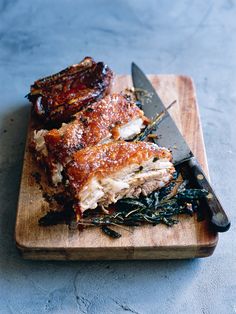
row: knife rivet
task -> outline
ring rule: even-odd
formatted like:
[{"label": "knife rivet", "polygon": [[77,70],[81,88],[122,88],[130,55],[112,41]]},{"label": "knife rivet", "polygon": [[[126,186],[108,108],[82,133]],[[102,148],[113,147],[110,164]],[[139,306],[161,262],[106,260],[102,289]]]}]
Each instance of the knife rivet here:
[{"label": "knife rivet", "polygon": [[199,180],[203,180],[204,178],[204,176],[202,174],[198,174],[200,175],[197,175],[197,179]]},{"label": "knife rivet", "polygon": [[210,193],[206,196],[208,199],[213,199],[213,195],[214,194]]}]

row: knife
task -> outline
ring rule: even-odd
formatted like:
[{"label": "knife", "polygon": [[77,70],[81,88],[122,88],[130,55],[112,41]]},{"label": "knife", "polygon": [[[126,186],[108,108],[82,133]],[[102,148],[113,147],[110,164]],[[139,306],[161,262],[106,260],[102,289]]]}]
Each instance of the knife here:
[{"label": "knife", "polygon": [[[165,115],[158,127],[158,132],[157,130],[158,137],[157,141],[158,145],[170,148],[172,151],[174,165],[184,170],[185,174],[187,169],[188,174],[194,177],[195,181],[199,188],[206,189],[209,193],[206,199],[206,202],[211,215],[211,222],[215,230],[219,232],[226,232],[230,227],[230,222],[222,206],[205,175],[199,163],[189,147],[169,113],[166,111]],[[131,66],[132,79],[134,88],[138,91],[143,91],[136,94],[138,101],[142,102],[144,112],[147,117],[152,118],[158,113],[162,112],[166,108],[149,80],[139,67],[133,62]]]}]

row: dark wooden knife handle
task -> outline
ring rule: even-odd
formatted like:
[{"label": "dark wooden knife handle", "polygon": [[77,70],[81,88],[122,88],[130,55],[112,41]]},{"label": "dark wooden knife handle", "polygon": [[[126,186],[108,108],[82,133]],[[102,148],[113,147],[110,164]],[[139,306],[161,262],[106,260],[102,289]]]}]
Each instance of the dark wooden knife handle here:
[{"label": "dark wooden knife handle", "polygon": [[209,207],[210,213],[212,214],[211,221],[211,222],[217,232],[224,232],[230,229],[230,222],[222,206],[205,175],[199,163],[195,157],[191,157],[188,161],[187,160],[188,166],[192,171],[192,173],[196,180],[200,188],[206,189],[209,193],[207,197],[207,203]]}]

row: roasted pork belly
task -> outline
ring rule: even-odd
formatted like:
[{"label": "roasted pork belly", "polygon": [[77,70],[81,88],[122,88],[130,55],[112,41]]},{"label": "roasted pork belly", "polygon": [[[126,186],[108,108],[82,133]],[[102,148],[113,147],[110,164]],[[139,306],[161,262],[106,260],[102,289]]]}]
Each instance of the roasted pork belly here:
[{"label": "roasted pork belly", "polygon": [[98,206],[107,207],[109,204],[116,203],[119,199],[127,197],[135,198],[142,194],[145,196],[169,183],[172,178],[175,170],[171,161],[172,157],[170,151],[165,148],[161,148],[154,144],[146,142],[130,142],[118,141],[87,148],[74,153],[73,160],[66,166],[66,174],[69,188],[75,201],[75,208],[79,209],[82,213],[88,209],[94,209]]},{"label": "roasted pork belly", "polygon": [[121,139],[126,140],[131,139],[140,132],[149,121],[144,115],[143,111],[139,109],[131,99],[122,94],[113,94],[107,96],[103,99],[87,107],[74,116],[74,120],[67,124],[63,124],[61,128],[48,131],[44,130],[35,131],[34,136],[34,146],[37,153],[38,159],[47,164],[53,184],[61,183],[62,177],[61,173],[64,167],[70,160],[73,153],[82,148]]},{"label": "roasted pork belly", "polygon": [[33,104],[34,113],[45,122],[61,122],[68,121],[70,117],[86,105],[90,104],[99,99],[109,92],[111,85],[113,74],[109,67],[102,62],[96,63],[91,57],[85,57],[79,64],[75,64],[54,75],[38,80],[31,86],[31,90],[28,96],[29,99]]}]

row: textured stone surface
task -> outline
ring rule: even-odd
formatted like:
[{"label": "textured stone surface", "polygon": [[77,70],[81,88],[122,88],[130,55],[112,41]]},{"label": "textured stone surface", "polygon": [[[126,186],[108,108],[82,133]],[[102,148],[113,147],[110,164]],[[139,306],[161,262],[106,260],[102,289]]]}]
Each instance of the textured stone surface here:
[{"label": "textured stone surface", "polygon": [[235,40],[236,22],[236,2],[232,0],[224,1],[148,1],[57,1],[27,1],[1,0],[0,5],[0,156],[0,198],[1,202],[0,219],[0,313],[7,313],[154,313],[190,313],[219,314],[236,312],[236,268],[235,225],[233,224],[229,233],[221,234],[219,243],[213,256],[207,259],[186,261],[85,262],[36,262],[24,261],[18,256],[13,239],[16,206],[26,129],[29,112],[29,106],[24,98],[31,82],[39,77],[49,74],[79,60],[86,55],[91,55],[98,59],[104,60],[118,73],[129,73],[131,60],[136,62],[148,73],[171,73],[191,75],[195,79],[212,182],[234,223],[236,207],[235,183],[236,165],[235,161],[236,151],[235,133],[236,99],[236,44]]}]

